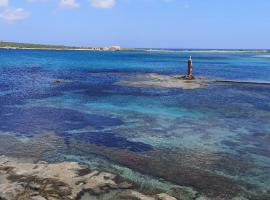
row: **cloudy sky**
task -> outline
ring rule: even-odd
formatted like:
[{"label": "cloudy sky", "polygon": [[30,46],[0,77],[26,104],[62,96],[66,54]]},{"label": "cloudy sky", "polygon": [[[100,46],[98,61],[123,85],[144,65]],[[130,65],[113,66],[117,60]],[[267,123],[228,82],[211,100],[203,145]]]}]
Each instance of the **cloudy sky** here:
[{"label": "cloudy sky", "polygon": [[80,46],[100,46],[119,45],[127,47],[196,48],[270,48],[270,0],[0,0],[0,40],[7,41],[25,42],[51,44],[77,45]]}]

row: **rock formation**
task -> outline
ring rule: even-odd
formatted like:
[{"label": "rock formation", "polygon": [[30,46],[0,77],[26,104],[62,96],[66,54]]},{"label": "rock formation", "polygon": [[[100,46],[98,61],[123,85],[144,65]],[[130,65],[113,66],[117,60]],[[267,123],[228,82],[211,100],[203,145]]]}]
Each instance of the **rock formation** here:
[{"label": "rock formation", "polygon": [[203,88],[207,86],[208,86],[208,82],[206,78],[196,78],[196,80],[193,76],[187,77],[189,76],[173,76],[154,74],[143,74],[139,76],[138,76],[136,80],[124,80],[117,83],[119,85],[135,87],[151,87],[170,88],[191,89],[196,89]]},{"label": "rock formation", "polygon": [[97,196],[105,194],[110,194],[113,190],[119,197],[119,199],[157,200],[176,200],[175,198],[165,194],[158,194],[153,196],[145,195],[132,189],[133,185],[127,182],[120,177],[111,173],[97,171],[95,170],[91,171],[87,166],[81,165],[75,162],[66,162],[50,164],[45,162],[34,163],[21,161],[17,159],[1,156],[0,159],[0,199],[3,200],[71,200],[80,199],[85,192],[89,192],[93,195]]}]

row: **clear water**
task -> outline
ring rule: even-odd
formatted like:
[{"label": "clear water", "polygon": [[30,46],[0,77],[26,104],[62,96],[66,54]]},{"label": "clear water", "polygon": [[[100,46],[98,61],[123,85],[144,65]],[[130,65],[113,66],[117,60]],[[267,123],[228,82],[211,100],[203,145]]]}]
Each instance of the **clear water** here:
[{"label": "clear water", "polygon": [[[116,172],[136,183],[145,191],[164,190],[177,197],[185,195],[193,200],[196,192],[205,198],[222,199],[242,198],[251,199],[269,199],[270,195],[270,84],[212,83],[206,88],[191,90],[119,86],[115,83],[121,80],[128,80],[145,73],[172,74],[186,74],[186,59],[192,54],[195,75],[217,80],[250,81],[260,83],[270,83],[270,63],[269,54],[237,52],[224,53],[190,52],[110,52],[19,50],[0,50],[0,130],[1,142],[0,153],[5,154],[25,156],[30,155],[38,159],[50,161],[73,160],[88,164],[92,167]],[[18,147],[10,148],[6,141],[11,141],[10,137]],[[55,79],[67,80],[63,83],[53,83]],[[54,134],[53,140],[45,135],[49,132]]]}]

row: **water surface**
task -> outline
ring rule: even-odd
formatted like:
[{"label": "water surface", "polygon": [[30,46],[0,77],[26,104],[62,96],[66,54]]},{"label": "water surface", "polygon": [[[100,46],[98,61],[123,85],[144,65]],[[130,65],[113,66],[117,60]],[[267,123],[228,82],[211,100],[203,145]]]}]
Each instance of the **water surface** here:
[{"label": "water surface", "polygon": [[[102,169],[118,173],[136,183],[143,190],[148,191],[163,190],[177,197],[182,196],[191,199],[201,195],[208,198],[232,199],[234,197],[244,197],[248,199],[266,199],[270,196],[270,86],[266,84],[212,83],[206,88],[188,90],[169,88],[150,88],[121,86],[115,83],[122,80],[130,80],[141,74],[152,73],[175,75],[186,73],[186,61],[190,54],[193,58],[195,75],[217,80],[252,81],[258,83],[270,83],[270,60],[267,53],[230,52],[226,53],[188,52],[99,52],[77,51],[14,50],[0,50],[0,132],[1,142],[0,153],[15,156],[26,157],[53,162],[67,160],[77,161],[88,164],[93,168]],[[58,83],[54,80],[66,80]]]}]

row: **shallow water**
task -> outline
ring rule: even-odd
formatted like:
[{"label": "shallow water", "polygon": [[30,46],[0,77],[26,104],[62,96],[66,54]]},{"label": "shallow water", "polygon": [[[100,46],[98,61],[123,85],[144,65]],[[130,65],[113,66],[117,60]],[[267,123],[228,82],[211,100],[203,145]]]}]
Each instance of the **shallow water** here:
[{"label": "shallow water", "polygon": [[[177,197],[187,195],[186,199],[194,197],[194,192],[210,198],[230,199],[241,196],[252,199],[270,198],[270,85],[231,83],[212,83],[206,88],[187,90],[168,88],[151,88],[120,86],[117,82],[123,80],[132,80],[145,73],[175,74],[184,74],[186,69],[186,58],[193,55],[195,75],[217,80],[228,80],[270,83],[270,61],[267,53],[232,53],[158,52],[110,52],[11,50],[0,50],[0,130],[1,142],[0,153],[18,156],[31,156],[38,160],[46,160],[52,162],[66,160],[74,160],[88,164],[93,168],[98,168],[118,173],[138,184],[142,190],[148,191],[163,190]],[[56,84],[54,80],[67,80]],[[10,148],[9,144],[17,144],[15,148]]]}]

